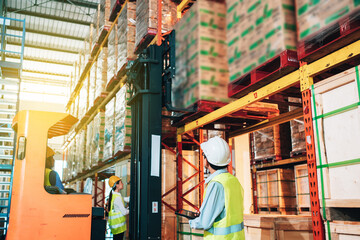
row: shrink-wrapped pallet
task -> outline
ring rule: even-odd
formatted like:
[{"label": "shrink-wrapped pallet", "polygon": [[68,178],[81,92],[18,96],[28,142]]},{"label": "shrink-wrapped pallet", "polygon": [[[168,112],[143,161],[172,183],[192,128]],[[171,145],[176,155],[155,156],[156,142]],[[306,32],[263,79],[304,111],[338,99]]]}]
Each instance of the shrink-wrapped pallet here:
[{"label": "shrink-wrapped pallet", "polygon": [[99,37],[104,29],[108,30],[111,26],[112,22],[109,21],[110,11],[110,0],[101,0],[98,6],[97,10],[94,14],[93,22],[92,39],[92,44],[94,47],[94,44],[98,41]]},{"label": "shrink-wrapped pallet", "polygon": [[103,161],[104,138],[105,118],[105,114],[103,111],[99,111],[97,115],[94,117],[93,124],[94,133],[93,134],[93,138],[91,144],[92,158],[91,163],[92,161],[92,166],[94,166],[98,165],[98,163]]},{"label": "shrink-wrapped pallet", "polygon": [[128,2],[124,7],[118,19],[117,29],[118,33],[117,35],[118,39],[118,51],[117,66],[117,70],[119,70],[126,64],[128,60],[133,60],[137,57],[134,53],[135,43],[135,37],[136,29],[135,25],[136,19],[136,2]]},{"label": "shrink-wrapped pallet", "polygon": [[95,101],[99,96],[100,98],[105,91],[106,91],[107,77],[107,63],[108,51],[107,47],[104,47],[100,53],[97,62],[96,80],[95,91]]},{"label": "shrink-wrapped pallet", "polygon": [[93,153],[91,148],[92,144],[92,141],[94,137],[94,122],[92,121],[87,125],[86,142],[86,152],[84,165],[84,169],[87,170],[91,168],[92,164],[92,155]]},{"label": "shrink-wrapped pallet", "polygon": [[[136,8],[136,31],[135,48],[141,49],[147,47],[147,46],[157,33],[158,18],[157,17],[158,12],[157,11],[158,0],[144,0],[140,1],[137,1]],[[162,32],[164,33],[172,30],[177,20],[177,5],[170,0],[162,0]]]},{"label": "shrink-wrapped pallet", "polygon": [[[109,83],[113,77],[117,74],[117,69],[118,69],[117,65],[118,51],[118,38],[117,33],[118,35],[117,27],[116,23],[114,27],[112,30],[109,35],[108,40],[108,49],[107,68],[108,68],[107,75],[107,83]],[[125,35],[125,32],[121,33]]]},{"label": "shrink-wrapped pallet", "polygon": [[272,0],[256,1],[243,1],[227,0],[227,30],[228,58],[230,77],[230,81],[236,80],[243,75],[249,72],[253,69],[287,49],[296,50],[296,26],[293,0],[284,0],[276,1]]},{"label": "shrink-wrapped pallet", "polygon": [[88,92],[87,85],[88,87],[88,82],[85,78],[85,80],[81,89],[80,88],[79,101],[79,107],[78,118],[80,119],[84,117],[86,113],[87,109],[88,101],[87,94],[88,96]]},{"label": "shrink-wrapped pallet", "polygon": [[131,123],[131,107],[127,105],[128,100],[129,96],[128,90],[126,86],[123,86],[116,95],[115,112],[115,144],[114,153],[122,152],[130,150],[131,144],[131,130],[132,132]]},{"label": "shrink-wrapped pallet", "polygon": [[95,98],[96,84],[97,66],[97,61],[95,61],[92,66],[90,70],[89,78],[89,108],[91,108],[94,104]]},{"label": "shrink-wrapped pallet", "polygon": [[227,86],[229,81],[228,68],[226,58],[226,28],[225,20],[226,8],[225,3],[221,3],[212,1],[203,0],[197,1],[175,26],[176,36],[176,77],[172,86],[172,95],[175,106],[180,107],[187,107],[200,100],[205,100],[225,102],[228,101],[227,92]]},{"label": "shrink-wrapped pallet", "polygon": [[[295,0],[296,8],[296,17],[298,29],[298,33],[297,36],[299,41],[305,39],[310,36],[317,37],[316,32],[319,33],[327,29],[327,27],[352,12],[360,10],[360,5],[358,1],[348,0],[340,0],[330,1],[322,0],[310,2],[306,0]],[[340,30],[340,24],[338,28],[333,31]]]},{"label": "shrink-wrapped pallet", "polygon": [[[306,151],[305,132],[304,121],[303,117],[301,117],[290,121],[291,138],[292,148],[292,155],[296,155],[301,153],[305,153]],[[301,99],[299,98],[293,98],[289,97],[289,102],[297,103],[301,103]],[[295,110],[298,107],[293,106],[289,106],[289,111]]]},{"label": "shrink-wrapped pallet", "polygon": [[105,121],[104,142],[104,158],[105,160],[113,157],[114,153],[114,147],[115,123],[115,98],[113,98],[106,104],[105,111]]},{"label": "shrink-wrapped pallet", "polygon": [[253,148],[254,160],[259,160],[274,159],[276,154],[275,151],[275,146],[276,148],[275,140],[276,142],[274,131],[275,131],[274,127],[269,127],[258,131],[253,132]]}]

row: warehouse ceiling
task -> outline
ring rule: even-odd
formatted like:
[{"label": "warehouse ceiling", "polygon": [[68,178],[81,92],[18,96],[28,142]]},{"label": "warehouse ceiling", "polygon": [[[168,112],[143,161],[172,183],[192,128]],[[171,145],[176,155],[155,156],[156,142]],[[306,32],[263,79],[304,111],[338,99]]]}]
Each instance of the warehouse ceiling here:
[{"label": "warehouse ceiling", "polygon": [[[20,19],[25,19],[25,43],[22,80],[34,83],[57,86],[63,86],[67,84],[73,64],[76,60],[78,56],[78,52],[84,48],[84,39],[88,33],[90,24],[96,11],[99,0],[2,0],[2,10],[5,17]],[[7,33],[17,35],[21,34],[22,26],[14,21],[11,21],[11,25],[7,27]],[[7,51],[17,47],[22,44],[19,39],[9,37],[7,43]],[[7,60],[15,56],[7,55]],[[33,91],[28,88],[23,91]]]}]

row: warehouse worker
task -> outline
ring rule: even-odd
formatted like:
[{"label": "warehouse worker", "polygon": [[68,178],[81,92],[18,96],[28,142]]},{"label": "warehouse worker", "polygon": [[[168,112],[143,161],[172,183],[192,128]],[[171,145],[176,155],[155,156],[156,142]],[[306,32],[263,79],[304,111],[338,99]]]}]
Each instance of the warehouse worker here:
[{"label": "warehouse worker", "polygon": [[125,207],[124,199],[121,195],[120,191],[124,186],[121,178],[112,175],[109,179],[109,185],[112,189],[109,196],[108,215],[108,220],[109,226],[113,235],[113,240],[123,240],[125,232],[127,229],[126,222],[126,218],[125,216],[129,214],[129,209]]},{"label": "warehouse worker", "polygon": [[230,162],[230,151],[229,146],[226,141],[219,137],[216,136],[201,144],[200,146],[203,152],[204,160],[204,166],[210,171],[211,175],[206,179],[205,183],[207,186],[205,190],[204,199],[200,209],[200,215],[196,218],[189,221],[191,228],[200,229],[204,229],[204,239],[207,240],[211,239],[240,240],[245,239],[243,217],[243,189],[238,179],[231,174],[227,172],[227,167]]},{"label": "warehouse worker", "polygon": [[59,176],[57,172],[51,169],[54,167],[54,160],[53,155],[54,157],[55,153],[50,147],[47,147],[46,160],[45,176],[44,181],[44,186],[55,186],[59,188],[60,193],[65,193],[64,191],[64,187]]}]

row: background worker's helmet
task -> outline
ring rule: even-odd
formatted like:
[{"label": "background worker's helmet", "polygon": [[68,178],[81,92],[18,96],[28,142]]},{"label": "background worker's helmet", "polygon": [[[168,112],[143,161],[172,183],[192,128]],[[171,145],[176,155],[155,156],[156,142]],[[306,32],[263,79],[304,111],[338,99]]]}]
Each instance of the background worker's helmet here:
[{"label": "background worker's helmet", "polygon": [[46,158],[48,158],[54,156],[55,154],[54,150],[47,146]]},{"label": "background worker's helmet", "polygon": [[223,139],[218,136],[215,136],[207,141],[207,142],[202,143],[200,146],[206,157],[208,162],[212,164],[212,165],[219,166],[219,167],[228,165],[230,162],[230,149],[228,143]]},{"label": "background worker's helmet", "polygon": [[109,182],[108,182],[110,187],[113,188],[115,183],[120,180],[121,180],[121,178],[117,176],[114,175],[109,178]]}]

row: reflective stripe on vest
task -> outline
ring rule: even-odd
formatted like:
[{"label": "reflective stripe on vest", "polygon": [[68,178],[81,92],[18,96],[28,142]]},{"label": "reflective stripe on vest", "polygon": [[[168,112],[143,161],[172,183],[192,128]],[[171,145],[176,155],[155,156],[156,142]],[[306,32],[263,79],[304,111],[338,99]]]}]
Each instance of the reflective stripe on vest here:
[{"label": "reflective stripe on vest", "polygon": [[222,228],[215,228],[213,227],[206,231],[214,235],[227,235],[233,233],[242,231],[244,228],[244,223],[242,222],[241,224],[233,225],[228,227]]},{"label": "reflective stripe on vest", "polygon": [[112,195],[111,205],[108,219],[109,223],[109,226],[111,230],[112,234],[119,234],[126,231],[127,228],[126,223],[126,217],[120,212],[122,211],[116,212],[114,212],[114,202],[116,198],[120,197],[124,205],[124,202],[120,194],[116,194],[116,193]]},{"label": "reflective stripe on vest", "polygon": [[50,174],[52,170],[48,168],[46,168],[45,171],[44,182],[44,186],[51,186],[50,180],[49,177],[50,179]]},{"label": "reflective stripe on vest", "polygon": [[204,232],[204,239],[209,240],[215,240],[219,239],[226,240],[241,240],[245,239],[244,227],[243,218],[243,189],[238,179],[229,173],[221,173],[213,178],[210,182],[216,182],[221,183],[224,189],[225,201],[225,215],[220,221],[214,222],[212,227],[208,230]]}]

